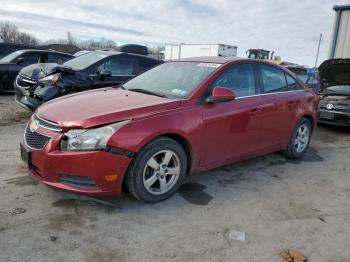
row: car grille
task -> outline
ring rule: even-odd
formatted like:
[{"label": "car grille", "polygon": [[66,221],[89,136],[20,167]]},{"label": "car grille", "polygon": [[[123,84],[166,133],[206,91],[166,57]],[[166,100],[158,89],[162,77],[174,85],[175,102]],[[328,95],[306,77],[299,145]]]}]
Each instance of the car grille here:
[{"label": "car grille", "polygon": [[36,150],[40,150],[44,148],[48,143],[50,141],[51,137],[46,136],[39,133],[35,131],[32,132],[29,128],[30,127],[27,127],[25,133],[25,141],[27,145],[28,146],[32,149]]},{"label": "car grille", "polygon": [[27,88],[34,87],[37,83],[36,81],[28,77],[22,76],[23,75],[18,75],[17,79],[16,77],[17,85],[19,86]]},{"label": "car grille", "polygon": [[350,112],[350,106],[348,105],[337,104],[333,104],[333,108],[331,110],[327,109],[327,106],[325,105],[321,105],[320,108],[326,110],[333,111],[337,111]]},{"label": "car grille", "polygon": [[37,122],[38,125],[44,128],[59,132],[62,131],[61,127],[56,123],[46,120],[41,118],[36,115],[33,115],[33,120]]}]

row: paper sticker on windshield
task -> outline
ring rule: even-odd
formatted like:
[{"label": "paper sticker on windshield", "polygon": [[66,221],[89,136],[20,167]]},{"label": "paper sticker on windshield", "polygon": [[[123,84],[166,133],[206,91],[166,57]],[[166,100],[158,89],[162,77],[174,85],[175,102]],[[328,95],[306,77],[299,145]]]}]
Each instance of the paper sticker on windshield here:
[{"label": "paper sticker on windshield", "polygon": [[217,68],[222,64],[212,63],[200,63],[196,66],[204,67],[208,67]]},{"label": "paper sticker on windshield", "polygon": [[173,89],[171,92],[177,95],[183,96],[186,95],[187,91],[178,89]]}]

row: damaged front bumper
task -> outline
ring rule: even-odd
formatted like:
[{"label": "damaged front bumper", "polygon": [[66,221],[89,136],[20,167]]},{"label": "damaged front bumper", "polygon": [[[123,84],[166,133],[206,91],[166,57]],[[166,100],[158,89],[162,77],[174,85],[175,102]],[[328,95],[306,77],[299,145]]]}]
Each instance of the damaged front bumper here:
[{"label": "damaged front bumper", "polygon": [[54,98],[58,95],[58,91],[57,87],[53,86],[46,86],[42,87],[37,82],[33,80],[19,75],[16,79],[14,84],[15,94],[15,101],[20,104],[24,108],[33,111],[43,103],[49,100]]}]

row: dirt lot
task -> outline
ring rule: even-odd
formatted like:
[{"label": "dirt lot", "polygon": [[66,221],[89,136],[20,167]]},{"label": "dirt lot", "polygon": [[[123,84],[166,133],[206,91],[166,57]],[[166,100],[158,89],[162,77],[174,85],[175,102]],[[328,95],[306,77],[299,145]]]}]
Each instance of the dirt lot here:
[{"label": "dirt lot", "polygon": [[[52,190],[29,178],[19,156],[18,144],[21,139],[25,120],[30,115],[14,104],[12,96],[0,96],[1,111],[0,144],[0,261],[202,261],[250,261],[267,262],[282,261],[278,254],[283,249],[297,249],[311,261],[343,262],[350,261],[350,160],[350,131],[320,126],[314,135],[312,146],[301,161],[291,161],[277,153],[218,169],[190,176],[187,182],[174,197],[162,203],[151,205],[138,202],[126,194],[118,199],[106,199],[115,206],[108,206]],[[247,233],[245,241],[230,240],[224,235],[231,229]]]},{"label": "dirt lot", "polygon": [[4,126],[13,125],[17,123],[22,123],[31,116],[31,112],[20,107],[14,100],[14,94],[10,93],[0,93],[0,127]]}]

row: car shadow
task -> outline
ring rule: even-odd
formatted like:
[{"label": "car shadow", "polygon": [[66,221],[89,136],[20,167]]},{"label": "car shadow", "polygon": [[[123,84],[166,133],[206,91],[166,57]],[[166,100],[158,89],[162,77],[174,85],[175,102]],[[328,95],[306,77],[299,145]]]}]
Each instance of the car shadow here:
[{"label": "car shadow", "polygon": [[[224,194],[225,190],[213,190],[216,188],[224,189],[233,185],[239,186],[245,183],[252,183],[252,187],[258,187],[259,179],[269,180],[266,183],[273,183],[283,179],[282,175],[279,175],[274,172],[270,172],[275,167],[290,164],[297,165],[308,162],[311,163],[324,161],[323,157],[319,155],[318,150],[311,146],[302,158],[296,160],[287,158],[280,153],[275,153],[259,157],[234,164],[226,165],[222,167],[207,171],[189,175],[184,183],[173,197],[159,203],[149,204],[137,200],[124,191],[121,197],[89,197],[68,193],[59,192],[63,197],[51,204],[54,206],[65,208],[70,205],[76,207],[80,204],[84,206],[97,207],[104,210],[108,213],[131,212],[141,209],[165,209],[188,204],[194,206],[207,206],[212,200],[216,198],[216,194]],[[232,198],[232,191],[230,193]],[[211,193],[215,191],[215,194]]]},{"label": "car shadow", "polygon": [[273,171],[275,167],[286,165],[299,165],[305,163],[312,163],[323,162],[324,158],[319,153],[317,147],[325,143],[333,143],[339,140],[350,141],[347,128],[336,128],[320,125],[315,134],[311,145],[307,151],[301,159],[291,159],[287,158],[281,153],[274,153],[237,163],[226,165],[222,167],[207,171],[189,175],[186,179],[184,184],[180,187],[177,193],[171,198],[159,203],[149,204],[136,200],[124,190],[122,196],[118,197],[86,197],[79,195],[63,193],[63,199],[71,199],[71,201],[64,200],[56,202],[52,205],[59,208],[62,203],[69,204],[74,203],[74,206],[80,203],[105,209],[107,213],[122,212],[133,212],[139,209],[163,209],[172,208],[176,206],[180,207],[187,204],[194,206],[206,206],[220,194],[225,194],[225,190],[214,190],[218,188],[224,189],[231,186],[240,186],[246,183],[251,183],[253,187],[258,187],[259,180],[264,179],[266,183],[273,183],[281,180],[285,178],[286,174],[277,174]]}]

